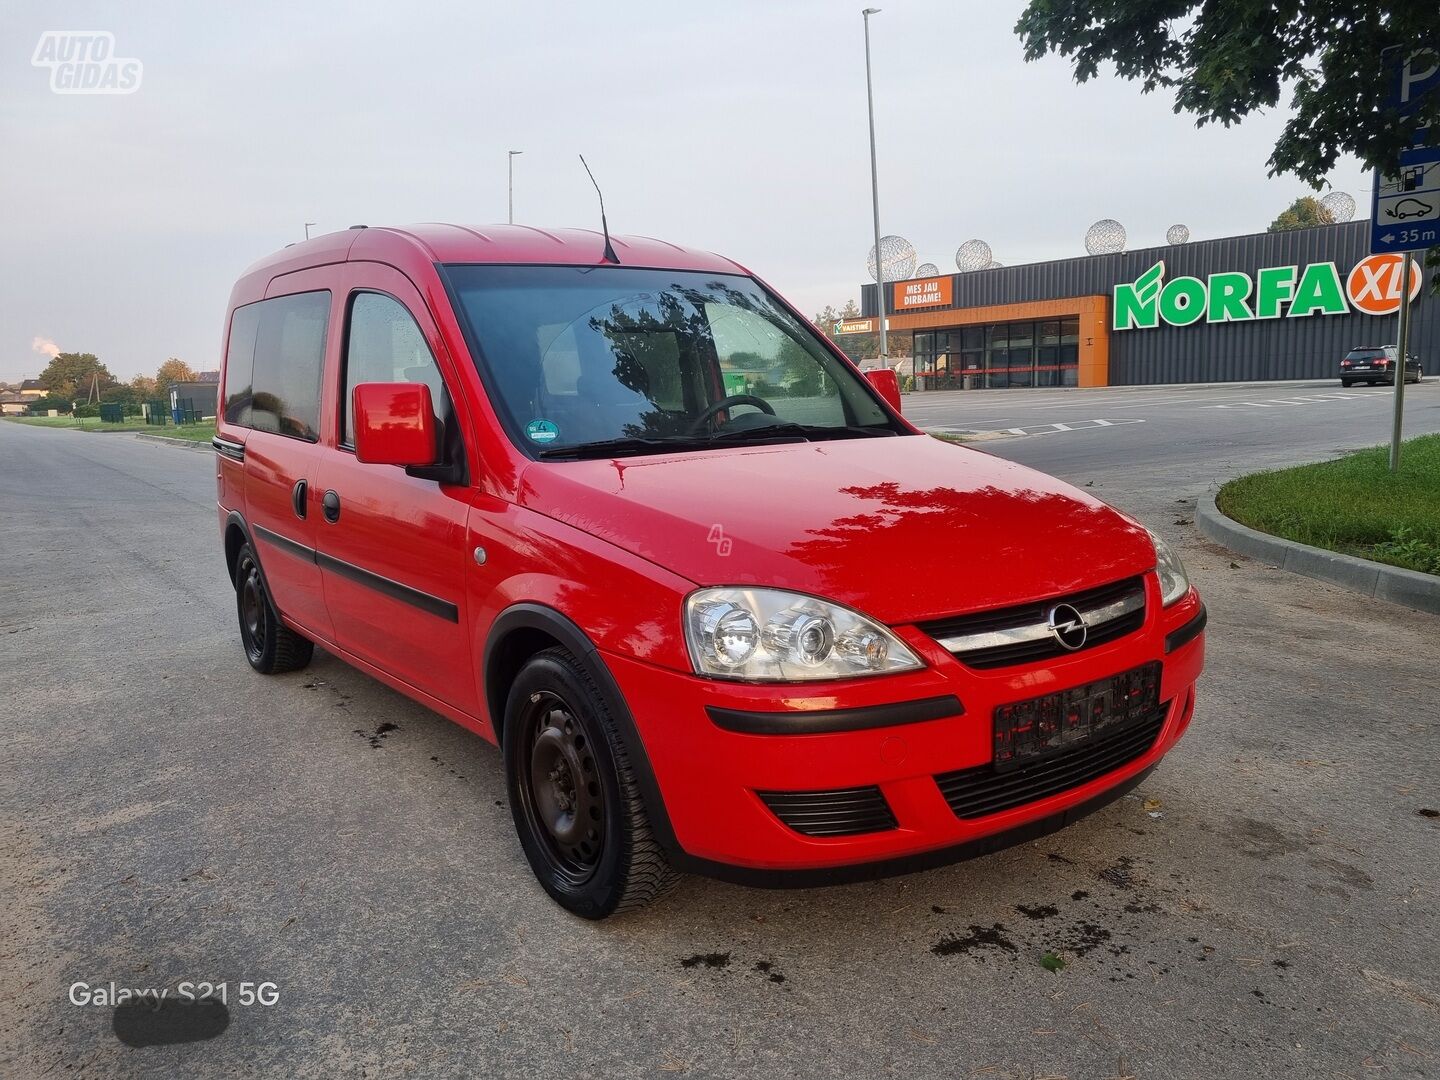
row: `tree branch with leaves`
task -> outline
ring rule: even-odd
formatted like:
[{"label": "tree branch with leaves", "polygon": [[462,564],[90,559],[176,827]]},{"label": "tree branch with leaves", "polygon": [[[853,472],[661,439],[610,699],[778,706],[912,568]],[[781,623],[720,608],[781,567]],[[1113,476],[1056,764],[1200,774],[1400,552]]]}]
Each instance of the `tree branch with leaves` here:
[{"label": "tree branch with leaves", "polygon": [[[1229,128],[1254,112],[1277,107],[1288,88],[1291,113],[1267,163],[1270,175],[1292,174],[1319,191],[1341,155],[1355,155],[1367,166],[1394,175],[1403,152],[1424,128],[1440,129],[1440,93],[1433,93],[1407,116],[1390,104],[1395,57],[1440,42],[1440,8],[1431,0],[1384,0],[1357,4],[1352,0],[1286,0],[1277,4],[1258,0],[1031,0],[1015,27],[1030,61],[1053,52],[1072,60],[1077,82],[1094,79],[1103,63],[1112,63],[1120,77],[1140,82],[1143,92],[1172,91],[1175,112],[1195,115],[1197,127],[1217,122]],[[1440,267],[1440,248],[1431,248],[1429,262]]]}]

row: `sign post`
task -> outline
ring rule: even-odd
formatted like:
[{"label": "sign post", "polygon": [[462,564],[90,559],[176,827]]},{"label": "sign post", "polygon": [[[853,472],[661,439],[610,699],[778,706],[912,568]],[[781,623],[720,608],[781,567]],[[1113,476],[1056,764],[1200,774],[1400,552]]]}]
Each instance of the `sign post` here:
[{"label": "sign post", "polygon": [[[1440,134],[1424,130],[1418,132],[1414,145],[1401,152],[1397,174],[1385,175],[1376,169],[1372,202],[1371,253],[1403,252],[1392,429],[1389,470],[1397,474],[1400,467],[1404,393],[1410,317],[1412,259],[1408,253],[1440,243],[1440,140]],[[1421,101],[1440,90],[1440,52],[1432,48],[1422,48],[1394,58],[1391,64],[1395,73],[1388,104],[1405,116],[1414,112]]]},{"label": "sign post", "polygon": [[1403,260],[1400,308],[1397,341],[1398,354],[1396,362],[1395,387],[1389,467],[1391,473],[1398,473],[1400,466],[1400,452],[1402,437],[1403,410],[1410,317],[1410,291],[1413,260],[1407,254]]}]

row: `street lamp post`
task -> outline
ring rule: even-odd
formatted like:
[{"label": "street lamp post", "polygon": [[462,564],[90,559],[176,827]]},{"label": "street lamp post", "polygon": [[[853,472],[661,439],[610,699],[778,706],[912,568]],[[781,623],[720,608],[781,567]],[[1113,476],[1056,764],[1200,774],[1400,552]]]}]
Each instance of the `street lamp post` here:
[{"label": "street lamp post", "polygon": [[513,158],[523,153],[524,151],[510,150],[507,157],[508,177],[508,222],[512,225],[514,221],[513,202]]},{"label": "street lamp post", "polygon": [[887,317],[878,197],[878,172],[877,167],[869,27],[869,16],[880,12],[878,8],[865,8],[862,13],[864,20],[867,96],[869,123],[870,157],[872,181],[872,203],[876,269],[878,308],[880,327],[879,346],[881,364],[888,367]]}]

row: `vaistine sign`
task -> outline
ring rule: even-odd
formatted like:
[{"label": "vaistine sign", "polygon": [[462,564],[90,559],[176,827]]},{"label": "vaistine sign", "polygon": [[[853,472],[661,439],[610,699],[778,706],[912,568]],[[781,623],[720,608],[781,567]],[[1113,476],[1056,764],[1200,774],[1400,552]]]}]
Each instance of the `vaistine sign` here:
[{"label": "vaistine sign", "polygon": [[[1370,255],[1352,268],[1342,285],[1341,274],[1334,262],[1311,263],[1303,268],[1292,265],[1259,269],[1254,276],[1243,272],[1213,273],[1206,280],[1182,275],[1165,282],[1165,263],[1160,260],[1132,283],[1115,285],[1111,325],[1115,331],[1154,328],[1160,325],[1187,326],[1198,322],[1217,323],[1357,312],[1374,315],[1391,314],[1399,310],[1402,275],[1401,255]],[[1410,299],[1414,300],[1421,290],[1421,269],[1412,259]]]}]

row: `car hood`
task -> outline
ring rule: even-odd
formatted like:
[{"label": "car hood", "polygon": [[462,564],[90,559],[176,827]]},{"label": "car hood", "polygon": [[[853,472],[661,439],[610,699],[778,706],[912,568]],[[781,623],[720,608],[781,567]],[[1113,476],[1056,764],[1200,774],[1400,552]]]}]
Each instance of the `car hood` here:
[{"label": "car hood", "polygon": [[920,435],[730,448],[670,455],[532,464],[522,474],[520,504],[592,534],[701,585],[755,585],[789,589],[838,601],[892,624],[1045,599],[1143,572],[1155,566],[1154,547],[1144,529],[1106,504],[1052,477],[972,449]]}]

